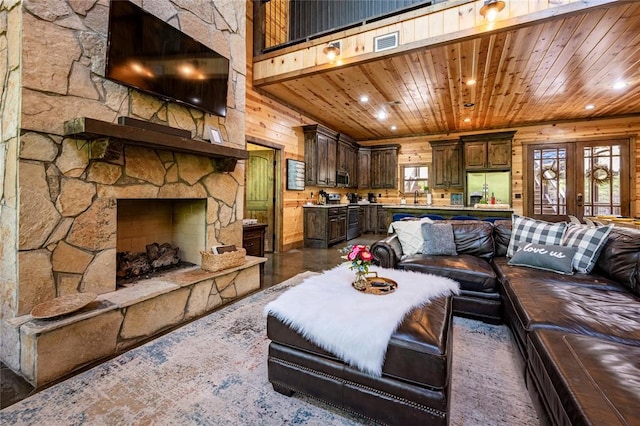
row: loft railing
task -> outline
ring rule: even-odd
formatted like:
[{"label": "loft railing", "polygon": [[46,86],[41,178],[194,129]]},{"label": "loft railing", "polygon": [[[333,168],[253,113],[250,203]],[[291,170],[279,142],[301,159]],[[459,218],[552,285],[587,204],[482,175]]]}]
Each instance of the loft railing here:
[{"label": "loft railing", "polygon": [[373,22],[384,18],[445,1],[445,0],[291,0],[254,0],[253,22],[254,26],[254,55],[258,55],[340,31]]}]

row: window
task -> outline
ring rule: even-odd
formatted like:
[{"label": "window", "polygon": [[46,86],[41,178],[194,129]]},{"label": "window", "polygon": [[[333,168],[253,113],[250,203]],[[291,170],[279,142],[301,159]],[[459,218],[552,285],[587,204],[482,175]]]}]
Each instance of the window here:
[{"label": "window", "polygon": [[425,188],[429,186],[428,177],[428,166],[424,165],[405,165],[403,168],[403,189],[404,193],[415,193],[416,190],[424,193]]}]

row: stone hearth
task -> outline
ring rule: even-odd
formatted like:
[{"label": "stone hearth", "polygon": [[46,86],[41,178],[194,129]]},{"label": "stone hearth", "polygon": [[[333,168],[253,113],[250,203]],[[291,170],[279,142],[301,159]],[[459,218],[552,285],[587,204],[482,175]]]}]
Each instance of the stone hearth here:
[{"label": "stone hearth", "polygon": [[164,330],[198,317],[257,289],[260,281],[260,265],[265,259],[248,256],[245,265],[213,273],[205,271],[196,266],[166,273],[155,278],[139,281],[133,286],[100,295],[96,301],[75,313],[49,320],[35,319],[27,315],[10,320],[9,324],[19,333],[21,344],[21,372],[28,381],[35,386],[41,386],[85,365],[90,364],[128,349]]}]

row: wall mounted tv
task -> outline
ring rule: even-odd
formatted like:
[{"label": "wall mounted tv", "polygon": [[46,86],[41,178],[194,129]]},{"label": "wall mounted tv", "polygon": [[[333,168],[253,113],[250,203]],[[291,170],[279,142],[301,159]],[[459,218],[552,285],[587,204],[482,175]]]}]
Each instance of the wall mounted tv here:
[{"label": "wall mounted tv", "polygon": [[164,100],[173,101],[221,116],[226,116],[226,107],[229,66],[229,60],[211,49],[137,6],[127,1],[112,0],[110,6],[106,69],[107,78],[156,96]]}]

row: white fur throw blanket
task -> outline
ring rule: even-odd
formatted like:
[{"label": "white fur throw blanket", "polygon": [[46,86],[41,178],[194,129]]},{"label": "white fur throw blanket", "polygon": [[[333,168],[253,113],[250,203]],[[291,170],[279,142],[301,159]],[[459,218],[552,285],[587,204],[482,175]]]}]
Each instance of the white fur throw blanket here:
[{"label": "white fur throw blanket", "polygon": [[389,340],[407,313],[413,309],[441,296],[459,293],[458,283],[451,279],[422,273],[372,267],[369,271],[377,271],[379,276],[389,278],[397,282],[399,286],[394,293],[382,295],[375,295],[358,292],[351,285],[356,273],[348,269],[348,264],[343,264],[321,274],[307,278],[300,284],[288,290],[277,299],[266,305],[264,311],[265,316],[271,314],[321,348],[334,354],[350,365],[374,376],[380,377]]}]

